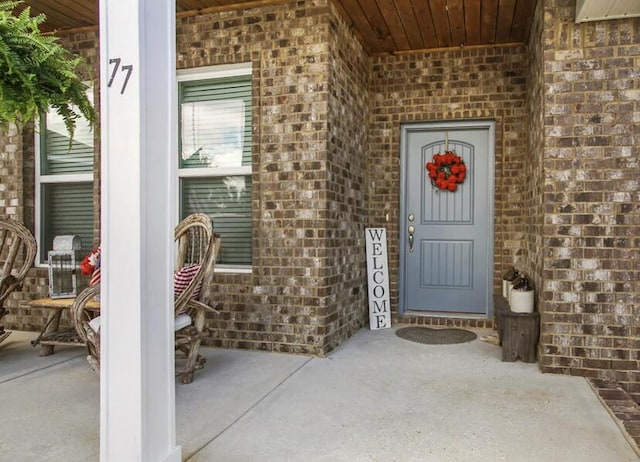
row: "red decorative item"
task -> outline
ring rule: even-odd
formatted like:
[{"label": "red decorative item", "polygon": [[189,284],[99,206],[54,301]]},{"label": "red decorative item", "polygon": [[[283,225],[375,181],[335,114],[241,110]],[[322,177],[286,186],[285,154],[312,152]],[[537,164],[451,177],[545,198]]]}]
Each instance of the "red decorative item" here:
[{"label": "red decorative item", "polygon": [[459,184],[463,183],[466,177],[467,168],[462,158],[452,151],[447,151],[443,154],[438,153],[433,156],[432,162],[428,162],[425,166],[428,172],[432,185],[440,190],[454,192],[457,190]]},{"label": "red decorative item", "polygon": [[101,249],[99,246],[83,259],[80,265],[81,271],[83,275],[87,276],[91,276],[90,285],[95,285],[100,282],[101,270]]}]

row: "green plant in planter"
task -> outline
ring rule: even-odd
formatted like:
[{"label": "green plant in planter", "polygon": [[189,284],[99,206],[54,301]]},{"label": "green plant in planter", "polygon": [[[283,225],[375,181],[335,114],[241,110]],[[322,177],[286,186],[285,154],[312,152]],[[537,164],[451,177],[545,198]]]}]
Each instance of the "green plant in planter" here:
[{"label": "green plant in planter", "polygon": [[12,13],[23,1],[2,1],[0,5],[0,124],[5,126],[9,123],[24,124],[52,108],[62,117],[67,128],[72,136],[78,119],[82,114],[92,126],[96,125],[97,115],[86,93],[88,87],[81,79],[78,72],[84,63],[81,57],[74,55],[60,45],[57,37],[46,35],[39,31],[39,27],[47,18],[42,14],[31,17],[29,6],[18,14]]}]

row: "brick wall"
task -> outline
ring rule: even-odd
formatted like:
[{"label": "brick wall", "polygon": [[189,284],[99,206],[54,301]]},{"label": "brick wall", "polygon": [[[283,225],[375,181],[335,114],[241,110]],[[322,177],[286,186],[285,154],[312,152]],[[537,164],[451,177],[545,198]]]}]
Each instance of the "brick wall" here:
[{"label": "brick wall", "polygon": [[[348,169],[349,162],[363,165],[363,136],[356,137],[348,122],[359,122],[356,132],[363,132],[365,55],[327,1],[304,2],[182,18],[177,24],[178,66],[184,68],[251,61],[254,75],[254,236],[253,272],[249,275],[216,274],[215,290],[221,294],[222,315],[210,321],[211,344],[229,347],[252,348],[280,351],[323,354],[338,344],[362,324],[362,257],[358,254],[359,236],[363,220],[362,173]],[[354,65],[344,65],[345,53],[353,53]],[[347,88],[350,82],[356,82],[355,88]]]},{"label": "brick wall", "polygon": [[[330,51],[330,20],[340,35],[332,45],[337,50],[345,47],[360,56],[360,63],[351,68],[342,65],[331,75],[341,92],[352,79],[362,81],[364,54],[347,36],[346,27],[326,0],[308,1],[211,14],[183,15],[177,20],[177,65],[180,69],[223,64],[251,62],[253,67],[254,119],[253,176],[253,271],[249,274],[215,273],[214,289],[223,314],[211,319],[209,344],[229,347],[323,354],[362,323],[354,313],[362,312],[363,296],[354,288],[362,279],[361,260],[355,253],[358,232],[362,221],[362,194],[351,194],[346,188],[363,189],[362,178],[345,169],[341,154],[348,154],[355,161],[363,152],[359,144],[346,138],[354,134],[341,125],[330,147],[328,141],[330,53],[344,56],[344,51]],[[88,32],[64,36],[64,44],[88,59],[97,77],[97,34]],[[17,306],[5,319],[9,327],[30,330],[42,325],[44,317]],[[336,106],[332,117],[341,112],[337,105],[357,101],[361,108],[363,89],[357,88],[332,99]],[[46,270],[34,270],[39,287],[27,287],[28,298],[46,295]],[[350,228],[339,233],[334,228],[340,215],[330,216],[331,207],[336,207],[350,219],[358,218]],[[344,249],[336,243],[339,238],[351,243]],[[24,187],[33,189],[33,182],[26,181]]]},{"label": "brick wall", "polygon": [[20,221],[24,221],[25,211],[24,183],[23,180],[24,175],[22,157],[22,134],[15,124],[11,124],[3,130],[3,135],[0,139],[0,212],[4,216]]},{"label": "brick wall", "polygon": [[362,236],[367,212],[364,204],[366,148],[366,55],[332,5],[325,1],[310,1],[238,11],[181,18],[177,24],[178,66],[182,68],[243,62],[252,62],[254,77],[254,236],[253,274],[249,275],[217,274],[215,290],[221,294],[222,316],[210,320],[211,344],[220,346],[324,354],[350,336],[364,321],[364,259]]},{"label": "brick wall", "polygon": [[[366,322],[366,289],[363,235],[364,226],[387,226],[393,311],[398,303],[400,140],[400,123],[481,118],[496,120],[494,290],[499,290],[501,274],[512,264],[526,271],[535,282],[542,322],[540,360],[543,371],[616,379],[638,399],[640,334],[638,330],[640,220],[638,127],[640,123],[640,19],[573,24],[574,0],[539,1],[528,48],[508,46],[443,50],[367,58],[334,7],[325,0],[314,0],[178,18],[177,24],[178,68],[252,62],[254,95],[253,200],[254,255],[251,274],[216,273],[214,286],[223,313],[210,319],[208,344],[227,347],[324,354]],[[0,211],[34,225],[34,163],[33,132],[27,128],[23,137],[11,131],[0,138]],[[11,328],[34,330],[43,325],[46,313],[21,307],[19,300],[47,295],[47,270],[34,268],[23,292],[13,296],[3,323]],[[88,60],[93,73],[97,75],[97,32],[83,32],[63,37],[64,44]],[[394,322],[488,327],[492,321],[394,315]],[[99,154],[96,166],[96,215],[99,219]]]},{"label": "brick wall", "polygon": [[544,197],[545,208],[543,285],[540,304],[542,319],[542,369],[546,372],[561,372],[584,376],[616,379],[638,399],[640,395],[640,321],[638,308],[640,304],[640,142],[640,18],[574,24],[575,1],[545,0],[544,5],[544,70],[545,92],[544,117],[545,132],[544,165],[545,176]]},{"label": "brick wall", "polygon": [[[366,218],[365,193],[366,154],[367,56],[334,8],[325,0],[314,0],[243,10],[179,17],[176,24],[178,69],[248,62],[252,63],[254,100],[253,195],[253,268],[250,274],[215,273],[214,290],[222,309],[221,315],[210,319],[208,344],[227,347],[324,354],[350,336],[365,321],[364,254],[362,238]],[[64,44],[87,59],[94,75],[98,75],[98,45],[96,32],[83,32],[62,37]],[[11,314],[4,319],[9,327],[33,331],[43,324],[45,313],[20,307],[16,298]],[[33,270],[35,277],[23,295],[29,299],[47,294],[46,269]],[[96,242],[99,235],[99,154],[96,159]],[[24,182],[16,181],[10,184],[33,192],[32,178]],[[32,151],[32,138],[27,134],[26,141]],[[25,165],[33,165],[32,159],[25,158]]]},{"label": "brick wall", "polygon": [[[495,158],[495,226],[494,290],[501,288],[501,274],[523,254],[523,238],[525,230],[524,213],[521,205],[523,198],[522,171],[527,145],[526,74],[526,51],[524,47],[501,46],[450,50],[373,57],[371,65],[369,176],[372,225],[387,227],[388,233],[391,303],[395,314],[398,304],[399,233],[398,229],[400,205],[400,127],[403,122],[426,121],[450,121],[470,119],[494,119],[496,123]],[[491,320],[435,318],[393,315],[395,320],[422,324],[463,325],[479,327],[491,325]]]},{"label": "brick wall", "polygon": [[[11,124],[2,130],[0,136],[0,216],[23,222],[33,233],[34,226],[33,218],[33,193],[25,183],[25,178],[33,178],[34,172],[32,151],[24,144],[23,130],[18,129],[15,124]],[[8,311],[6,315],[2,317],[0,324],[12,328],[16,325],[15,321],[25,322],[20,326],[28,326],[31,321],[27,318],[17,318],[17,315],[22,314],[30,315],[32,313],[17,313],[17,307],[21,300],[29,299],[28,287],[35,287],[40,281],[35,271],[31,271],[24,281],[25,290],[13,293],[5,303],[5,307]],[[33,137],[33,131],[30,125],[25,131]]]},{"label": "brick wall", "polygon": [[326,304],[326,326],[328,338],[327,349],[334,348],[352,335],[368,318],[366,307],[366,263],[364,249],[364,230],[369,214],[366,201],[366,185],[368,142],[367,134],[368,94],[368,58],[360,44],[353,37],[348,27],[334,10],[330,21],[330,46],[328,136],[327,172],[329,183],[325,244],[327,248],[327,264],[329,287]]},{"label": "brick wall", "polygon": [[[6,174],[0,176],[0,198],[5,188],[8,208],[0,209],[0,214],[23,221],[30,230],[35,233],[35,161],[33,124],[27,124],[20,133],[11,132],[0,137],[0,143],[4,143],[0,156],[0,163],[5,162]],[[31,331],[41,329],[45,322],[49,313],[43,310],[27,308],[22,303],[27,300],[48,296],[48,268],[36,267],[31,270],[25,281],[22,291],[13,293],[7,301],[8,314],[2,318],[1,323],[12,329]],[[83,57],[87,66],[81,70],[82,77],[89,81],[93,81],[92,76],[97,76],[99,67],[98,34],[94,31],[87,31],[60,37],[60,44],[72,52]],[[95,223],[94,236],[97,243],[99,234],[99,209],[100,205],[99,192],[99,143],[96,141],[95,178],[94,189],[96,193],[94,197]],[[94,80],[94,100],[99,108],[98,95],[98,82]],[[70,325],[67,318],[63,318],[63,325]]]},{"label": "brick wall", "polygon": [[[542,284],[543,272],[542,272],[545,249],[543,245],[544,207],[544,187],[545,179],[543,165],[545,138],[544,113],[544,102],[545,94],[543,60],[543,38],[544,22],[542,1],[539,1],[536,8],[528,45],[528,97],[527,101],[528,119],[528,147],[523,166],[522,185],[522,207],[526,212],[525,217],[524,252],[521,258],[513,261],[519,271],[523,271],[530,279],[535,289],[535,306],[539,305],[540,288]],[[555,252],[561,255],[564,249],[556,249]]]}]

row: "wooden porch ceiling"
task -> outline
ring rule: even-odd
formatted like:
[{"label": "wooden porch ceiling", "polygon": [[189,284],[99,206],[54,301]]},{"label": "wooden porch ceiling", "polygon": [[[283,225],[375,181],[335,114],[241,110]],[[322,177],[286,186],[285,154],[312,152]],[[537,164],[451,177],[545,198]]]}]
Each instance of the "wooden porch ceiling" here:
[{"label": "wooden porch ceiling", "polygon": [[[335,4],[367,51],[371,55],[450,47],[518,43],[525,43],[528,38],[532,18],[537,0],[331,0]],[[98,22],[98,0],[26,0],[25,4],[31,6],[32,12],[45,13],[47,17],[46,30],[51,31],[96,26]],[[262,5],[288,3],[293,0],[176,0],[178,16],[231,9],[248,8]]]}]

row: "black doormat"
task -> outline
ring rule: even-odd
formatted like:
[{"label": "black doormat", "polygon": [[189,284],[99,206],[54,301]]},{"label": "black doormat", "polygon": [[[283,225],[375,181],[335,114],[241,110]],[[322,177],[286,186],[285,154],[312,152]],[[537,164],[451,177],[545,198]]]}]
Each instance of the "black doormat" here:
[{"label": "black doormat", "polygon": [[473,332],[467,330],[454,328],[436,329],[412,326],[398,329],[396,335],[406,340],[424,344],[453,344],[469,342],[476,339],[477,335]]}]

